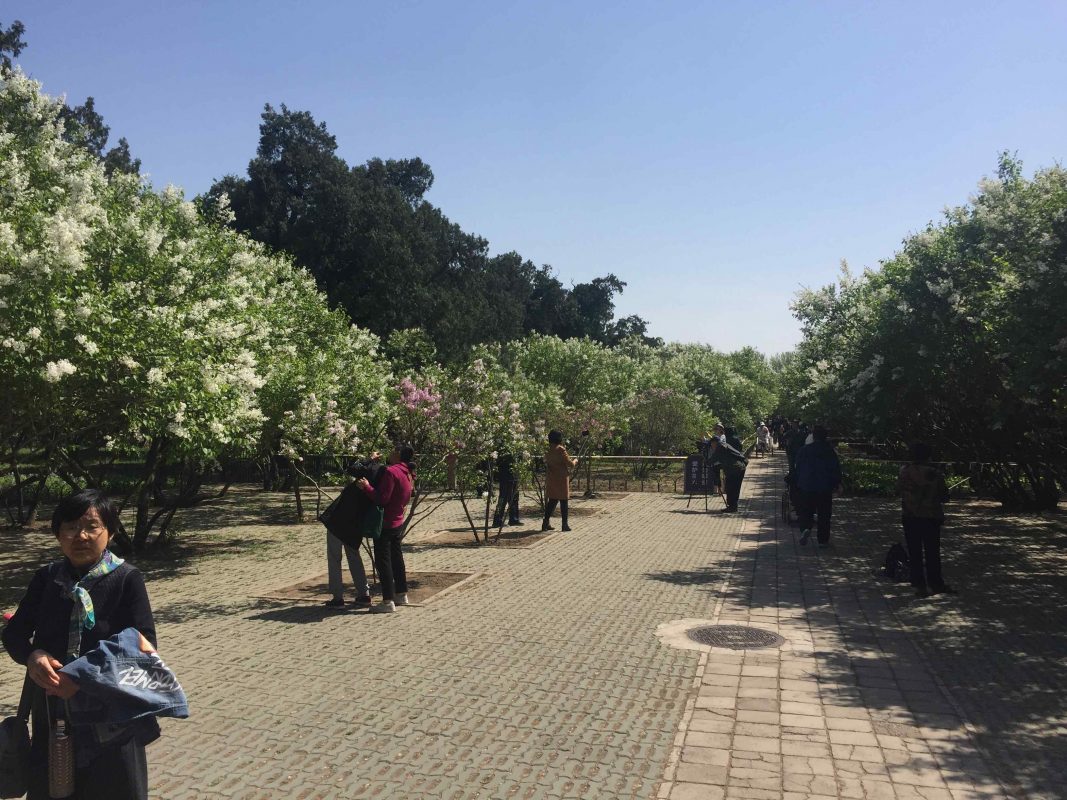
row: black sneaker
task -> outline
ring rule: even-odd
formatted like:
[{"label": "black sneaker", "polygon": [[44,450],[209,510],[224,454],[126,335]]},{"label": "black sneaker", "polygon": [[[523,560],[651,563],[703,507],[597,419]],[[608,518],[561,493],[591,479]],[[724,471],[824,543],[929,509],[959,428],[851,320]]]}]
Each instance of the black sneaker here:
[{"label": "black sneaker", "polygon": [[561,529],[564,532],[569,532],[573,529],[568,525],[563,525]]},{"label": "black sneaker", "polygon": [[546,522],[542,524],[541,532],[542,531],[551,531],[555,530],[551,525]]},{"label": "black sneaker", "polygon": [[372,598],[368,596],[357,598],[354,602],[354,606],[364,607],[368,607],[372,605]]},{"label": "black sneaker", "polygon": [[524,524],[521,520],[517,519],[511,519],[513,520],[509,520],[508,525],[511,526],[520,526]]},{"label": "black sneaker", "polygon": [[501,528],[504,524],[502,518],[495,518],[492,523],[492,528]]},{"label": "black sneaker", "polygon": [[345,600],[337,598],[333,598],[323,603],[324,607],[335,608],[339,608],[345,606]]}]

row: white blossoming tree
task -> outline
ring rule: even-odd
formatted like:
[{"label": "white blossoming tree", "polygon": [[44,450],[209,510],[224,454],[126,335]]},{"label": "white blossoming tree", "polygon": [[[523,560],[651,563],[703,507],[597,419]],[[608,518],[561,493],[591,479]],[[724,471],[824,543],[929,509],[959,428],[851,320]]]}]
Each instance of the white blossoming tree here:
[{"label": "white blossoming tree", "polygon": [[979,479],[1009,506],[1053,508],[1067,477],[1062,466],[1067,449],[1065,400],[1067,365],[1067,231],[1067,170],[1057,165],[1025,179],[1018,161],[1003,155],[997,178],[984,180],[969,204],[948,210],[942,222],[906,239],[900,253],[857,279],[845,273],[837,286],[801,293],[794,306],[805,333],[794,368],[806,376],[803,406],[845,429],[899,443],[923,438],[935,444],[944,458],[987,464]]},{"label": "white blossoming tree", "polygon": [[[0,367],[10,388],[1,402],[3,440],[16,471],[18,454],[31,452],[42,476],[54,469],[72,485],[99,484],[109,467],[132,461],[137,465],[126,487],[137,514],[133,545],[143,547],[153,529],[164,533],[178,508],[198,499],[204,474],[219,462],[252,456],[279,445],[286,410],[296,413],[310,394],[338,404],[352,425],[384,420],[383,390],[389,370],[375,359],[377,339],[330,311],[308,275],[213,220],[207,220],[172,186],[158,194],[136,177],[119,174],[108,180],[92,157],[62,141],[58,103],[42,94],[38,85],[17,72],[4,72],[0,89]],[[295,429],[287,441],[298,447]]]}]

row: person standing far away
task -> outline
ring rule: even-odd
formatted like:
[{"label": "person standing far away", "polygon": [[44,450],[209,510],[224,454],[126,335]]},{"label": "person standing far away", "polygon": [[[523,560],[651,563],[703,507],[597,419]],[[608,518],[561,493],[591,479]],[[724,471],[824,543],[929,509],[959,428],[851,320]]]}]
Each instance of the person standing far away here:
[{"label": "person standing far away", "polygon": [[786,447],[788,468],[791,473],[795,470],[796,459],[800,449],[806,445],[806,441],[809,434],[809,429],[806,423],[798,423],[791,428]]},{"label": "person standing far away", "polygon": [[757,445],[757,451],[762,454],[770,452],[770,448],[771,430],[764,422],[760,421],[756,429]]},{"label": "person standing far away", "polygon": [[342,564],[342,552],[347,560],[356,593],[355,605],[369,607],[371,603],[369,585],[363,564],[358,539],[352,544],[345,544],[333,531],[341,528],[356,529],[373,502],[361,489],[358,478],[365,477],[372,483],[376,483],[383,469],[380,463],[380,454],[373,452],[367,462],[360,462],[348,469],[355,479],[343,489],[330,520],[330,525],[327,529],[328,582],[331,598],[323,604],[327,607],[338,608],[345,606],[343,587]]},{"label": "person standing far away", "polygon": [[711,438],[710,443],[712,452],[711,459],[712,467],[721,469],[722,471],[727,507],[723,510],[727,513],[733,513],[738,511],[739,498],[747,464],[746,460],[741,452],[730,444]]},{"label": "person standing far away", "polygon": [[375,488],[366,478],[359,479],[358,485],[375,503],[383,508],[382,530],[378,539],[374,541],[374,561],[377,571],[382,594],[382,603],[371,607],[371,613],[385,613],[395,611],[395,605],[408,605],[406,571],[401,545],[405,523],[406,507],[413,491],[415,466],[413,449],[406,445],[396,445],[387,459],[388,466],[382,474]]},{"label": "person standing far away", "polygon": [[839,458],[828,438],[827,428],[816,424],[811,433],[813,441],[799,449],[795,465],[795,479],[801,504],[798,509],[801,531],[800,545],[806,545],[810,537],[814,516],[818,521],[817,534],[820,547],[829,547],[833,494],[840,486],[842,476]]},{"label": "person standing far away", "polygon": [[514,456],[507,452],[500,452],[497,462],[498,499],[493,521],[493,527],[499,528],[503,526],[503,516],[506,509],[508,512],[508,524],[514,526],[522,524],[519,515],[519,484],[515,469]]},{"label": "person standing far away", "polygon": [[570,477],[578,463],[578,459],[570,457],[563,444],[563,435],[559,430],[552,430],[548,435],[549,447],[544,458],[546,469],[546,500],[545,513],[542,525],[542,531],[554,530],[550,524],[550,519],[558,503],[561,511],[562,531],[570,531],[568,519],[570,488]]},{"label": "person standing far away", "polygon": [[908,551],[911,583],[920,597],[943,593],[956,594],[955,590],[945,584],[942,576],[941,553],[941,529],[944,519],[943,505],[950,497],[941,471],[930,464],[932,449],[927,443],[917,442],[910,447],[910,463],[901,468],[897,483],[902,505],[902,523]]}]

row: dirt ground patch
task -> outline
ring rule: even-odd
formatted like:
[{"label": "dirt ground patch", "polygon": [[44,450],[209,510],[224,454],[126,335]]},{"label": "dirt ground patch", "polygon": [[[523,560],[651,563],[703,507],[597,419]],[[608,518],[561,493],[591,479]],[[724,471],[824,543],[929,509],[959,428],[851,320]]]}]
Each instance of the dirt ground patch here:
[{"label": "dirt ground patch", "polygon": [[[528,548],[559,532],[557,527],[557,531],[542,531],[538,528],[521,529],[503,528],[498,539],[496,528],[490,528],[488,546],[497,546],[507,548]],[[475,542],[470,527],[447,529],[431,535],[419,543],[430,546],[451,547],[478,547],[487,545]],[[483,535],[479,529],[479,537]]]},{"label": "dirt ground patch", "polygon": [[[572,500],[569,506],[569,517],[585,517],[592,516],[600,512],[600,508],[596,506],[587,505],[579,503],[577,504]],[[520,516],[536,520],[541,519],[543,513],[540,507],[536,505],[520,506]],[[557,506],[552,518],[558,518],[560,512]]]},{"label": "dirt ground patch", "polygon": [[[409,601],[414,604],[425,603],[432,597],[472,577],[478,573],[428,571],[412,571],[407,574]],[[319,604],[330,599],[331,595],[328,585],[328,574],[323,574],[289,586],[266,590],[255,595],[261,598]],[[380,590],[377,583],[371,583],[371,593],[373,597],[380,597]]]}]

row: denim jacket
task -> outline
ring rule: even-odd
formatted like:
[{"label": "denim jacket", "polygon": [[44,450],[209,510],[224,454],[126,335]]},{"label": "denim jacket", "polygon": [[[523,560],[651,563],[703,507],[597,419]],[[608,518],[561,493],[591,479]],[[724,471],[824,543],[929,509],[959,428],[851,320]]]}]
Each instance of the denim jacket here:
[{"label": "denim jacket", "polygon": [[145,652],[142,648],[143,637],[136,628],[128,628],[100,642],[98,647],[59,669],[78,684],[79,690],[69,701],[69,714],[73,725],[123,726],[145,717],[162,716],[187,718],[189,714],[186,696],[174,674],[154,651]]}]

